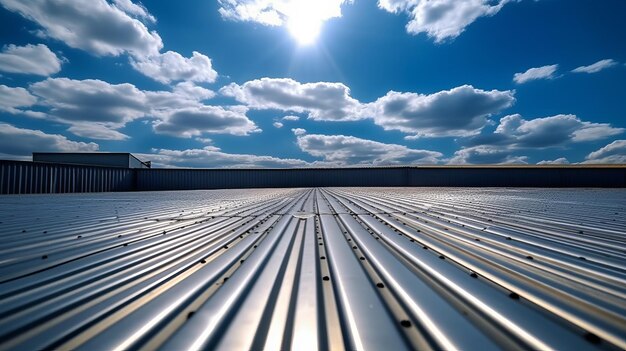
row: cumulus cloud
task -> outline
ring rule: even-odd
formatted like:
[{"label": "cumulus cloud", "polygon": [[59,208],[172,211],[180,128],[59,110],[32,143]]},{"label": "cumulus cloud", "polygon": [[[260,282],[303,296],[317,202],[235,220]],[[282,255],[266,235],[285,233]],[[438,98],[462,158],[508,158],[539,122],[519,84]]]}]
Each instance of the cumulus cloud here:
[{"label": "cumulus cloud", "polygon": [[609,144],[587,155],[585,161],[582,163],[609,164],[626,164],[626,140],[615,140]]},{"label": "cumulus cloud", "polygon": [[563,157],[552,160],[544,160],[537,163],[539,165],[562,165],[571,163],[565,158]]},{"label": "cumulus cloud", "polygon": [[150,154],[138,154],[141,158],[151,160],[156,167],[178,167],[201,168],[282,168],[305,167],[311,165],[308,162],[297,159],[285,159],[269,156],[262,156],[246,154],[231,154],[223,152],[218,148],[211,146],[200,149],[177,150],[161,149],[156,149]]},{"label": "cumulus cloud", "polygon": [[[322,22],[331,18],[337,17],[341,17],[341,5],[352,2],[349,0],[321,0],[308,2],[300,0],[218,0],[219,7],[219,12],[223,18],[238,21],[249,21],[271,26],[280,26],[288,23],[289,21],[306,15],[313,16],[316,21]],[[308,6],[307,11],[303,11],[303,6]]]},{"label": "cumulus cloud", "polygon": [[68,129],[69,132],[75,135],[82,137],[91,139],[106,140],[125,140],[130,138],[129,136],[111,128],[111,127],[103,123],[92,122],[90,123],[83,123],[79,122],[71,125]]},{"label": "cumulus cloud", "polygon": [[282,123],[277,121],[273,123],[273,126],[276,128],[281,128],[285,125]]},{"label": "cumulus cloud", "polygon": [[440,42],[446,39],[452,39],[458,36],[472,23],[480,17],[487,16],[492,16],[498,13],[504,5],[513,0],[465,0],[461,1],[455,0],[379,0],[378,7],[392,13],[409,13],[410,20],[406,27],[408,33],[415,34],[425,33],[436,42]]},{"label": "cumulus cloud", "polygon": [[442,154],[434,151],[411,149],[403,145],[387,144],[351,136],[335,135],[303,134],[297,137],[297,144],[301,150],[313,156],[323,158],[324,161],[343,165],[366,164],[382,165],[385,164],[409,164],[413,163],[424,164],[428,164],[437,163]]},{"label": "cumulus cloud", "polygon": [[298,116],[288,115],[290,116],[285,116],[281,119],[284,121],[299,121],[300,119],[300,117]]},{"label": "cumulus cloud", "polygon": [[[306,113],[310,119],[321,121],[352,121],[370,118],[378,125],[387,130],[396,130],[412,135],[407,138],[428,137],[463,136],[476,134],[486,125],[488,117],[510,106],[515,102],[514,91],[483,90],[466,85],[428,95],[413,93],[390,92],[372,103],[364,104],[351,97],[349,88],[343,84],[323,82],[311,83],[300,83],[291,79],[263,78],[246,82],[241,85],[232,83],[219,90],[222,95],[231,97],[253,109],[270,109],[302,113]],[[298,116],[289,116],[284,120],[296,120]]]},{"label": "cumulus cloud", "polygon": [[64,136],[56,134],[47,134],[39,130],[24,129],[15,127],[9,124],[2,123],[0,126],[0,150],[5,154],[19,156],[25,156],[29,155],[33,152],[43,151],[48,152],[60,151],[67,152],[90,151],[97,151],[99,147],[98,144],[92,143],[77,142],[69,140]]},{"label": "cumulus cloud", "polygon": [[523,84],[533,80],[544,79],[553,79],[555,73],[558,68],[558,63],[553,65],[548,65],[540,67],[535,68],[531,68],[526,71],[522,73],[518,73],[514,74],[513,80],[518,84]]},{"label": "cumulus cloud", "polygon": [[152,23],[156,22],[156,18],[149,13],[145,7],[140,4],[133,3],[129,0],[112,0],[115,6],[129,15],[137,17],[145,21],[152,22]]},{"label": "cumulus cloud", "polygon": [[9,87],[4,85],[0,85],[0,111],[7,112],[13,114],[18,114],[24,112],[18,108],[23,107],[29,107],[33,105],[37,102],[37,98],[31,94],[25,89],[20,87]]},{"label": "cumulus cloud", "polygon": [[361,104],[350,96],[350,89],[343,84],[339,83],[318,82],[314,83],[300,83],[294,80],[286,78],[263,78],[246,82],[242,85],[232,83],[219,90],[221,94],[231,97],[253,109],[272,109],[302,113],[307,113],[310,119],[325,121],[346,121],[362,119],[360,112]]},{"label": "cumulus cloud", "polygon": [[174,86],[173,90],[174,94],[181,96],[185,96],[195,100],[200,101],[212,98],[216,95],[214,91],[198,86],[191,82],[181,82]]},{"label": "cumulus cloud", "polygon": [[167,111],[164,118],[158,121],[154,125],[154,130],[159,133],[190,138],[195,136],[199,136],[205,133],[214,134],[248,135],[251,133],[262,131],[245,115],[245,110],[237,109],[234,110],[226,109],[220,106],[201,106]]},{"label": "cumulus cloud", "polygon": [[442,91],[428,95],[412,93],[403,93],[391,91],[375,102],[368,105],[365,113],[373,118],[375,123],[381,126],[386,130],[396,130],[419,137],[466,136],[476,134],[486,125],[488,117],[512,105],[515,101],[514,92],[494,90],[488,91],[477,89],[469,85],[464,85],[446,91]]},{"label": "cumulus cloud", "polygon": [[[526,157],[514,155],[517,151],[522,150],[556,147],[564,147],[572,143],[600,140],[623,133],[626,129],[613,127],[609,124],[581,121],[576,115],[559,115],[529,120],[525,120],[518,114],[502,117],[494,133],[477,135],[460,141],[465,147],[456,152],[449,162],[455,164],[488,164],[511,163],[524,163],[528,161]],[[562,164],[569,163],[566,159],[560,158],[552,161],[548,160],[539,162],[538,164]]]},{"label": "cumulus cloud", "polygon": [[0,54],[0,71],[13,73],[28,74],[43,76],[48,76],[56,73],[60,71],[62,62],[45,44],[18,46],[12,45],[5,46]]},{"label": "cumulus cloud", "polygon": [[49,108],[48,113],[53,120],[70,125],[69,131],[77,135],[94,139],[121,140],[129,137],[117,131],[133,120],[146,117],[157,119],[153,124],[155,131],[183,137],[199,136],[203,133],[218,133],[238,135],[245,135],[259,130],[255,124],[245,116],[247,108],[239,106],[226,108],[204,105],[201,101],[213,96],[213,92],[187,82],[179,83],[170,91],[143,91],[131,84],[112,84],[99,80],[74,80],[66,78],[49,78],[44,81],[30,85],[31,92],[40,98],[38,104]]},{"label": "cumulus cloud", "polygon": [[83,50],[98,56],[117,56],[126,52],[138,57],[157,55],[163,46],[160,36],[154,31],[149,31],[141,21],[128,15],[141,13],[136,6],[129,6],[130,1],[116,1],[115,5],[103,0],[67,0],[63,1],[49,0],[33,0],[29,1],[15,0],[0,0],[0,4],[9,10],[15,12],[36,23],[42,28],[39,32],[40,35],[62,41],[71,47]]},{"label": "cumulus cloud", "polygon": [[195,140],[201,143],[206,144],[212,144],[213,142],[213,140],[209,138],[200,137],[196,137]]},{"label": "cumulus cloud", "polygon": [[293,135],[300,136],[306,134],[306,130],[302,128],[292,128],[291,131],[295,134]]},{"label": "cumulus cloud", "polygon": [[529,120],[525,120],[518,114],[503,117],[495,132],[503,137],[501,144],[506,144],[520,148],[539,148],[557,146],[563,145],[569,142],[579,142],[599,140],[612,136],[620,134],[626,131],[622,128],[616,128],[604,123],[596,123],[581,121],[576,115],[559,115],[548,117]]},{"label": "cumulus cloud", "polygon": [[590,65],[586,66],[581,66],[576,68],[571,72],[578,73],[596,73],[607,68],[613,67],[614,66],[618,64],[615,60],[611,59],[604,59]]},{"label": "cumulus cloud", "polygon": [[463,148],[455,152],[453,157],[448,162],[448,164],[527,164],[529,159],[525,156],[512,155],[509,149],[483,145],[471,147]]},{"label": "cumulus cloud", "polygon": [[97,122],[119,127],[134,119],[144,116],[146,108],[145,101],[145,94],[130,83],[120,84],[112,84],[99,80],[74,80],[66,78],[49,78],[43,81],[32,84],[30,90],[41,99],[41,104],[50,107],[50,114],[59,120],[67,122]]},{"label": "cumulus cloud", "polygon": [[199,107],[204,105],[201,102],[214,96],[214,91],[200,87],[188,82],[182,82],[173,87],[172,91],[142,91],[145,95],[148,109],[154,115],[159,116],[161,112],[165,110],[178,109],[190,107]]},{"label": "cumulus cloud", "polygon": [[145,57],[139,60],[131,59],[131,64],[136,70],[149,77],[161,83],[168,84],[174,81],[213,82],[217,79],[217,73],[212,67],[212,62],[207,56],[195,51],[192,53],[192,57],[186,58],[174,51],[168,51],[161,54]]},{"label": "cumulus cloud", "polygon": [[[130,64],[133,68],[145,75],[164,84],[181,81],[198,82],[215,82],[218,73],[213,69],[211,60],[205,55],[194,51],[189,59],[174,51],[160,52],[163,47],[162,39],[156,31],[150,31],[142,21],[153,23],[157,20],[142,5],[134,3],[130,0],[66,0],[62,1],[48,0],[0,0],[0,4],[9,10],[20,14],[24,17],[38,24],[42,28],[36,32],[41,37],[57,39],[74,48],[86,51],[96,56],[118,56],[124,54],[131,54]],[[18,72],[37,74],[46,76],[60,71],[60,60],[43,45],[31,46],[21,48],[11,47],[0,58],[0,71],[6,66],[12,72]],[[9,63],[3,64],[3,60]]]}]

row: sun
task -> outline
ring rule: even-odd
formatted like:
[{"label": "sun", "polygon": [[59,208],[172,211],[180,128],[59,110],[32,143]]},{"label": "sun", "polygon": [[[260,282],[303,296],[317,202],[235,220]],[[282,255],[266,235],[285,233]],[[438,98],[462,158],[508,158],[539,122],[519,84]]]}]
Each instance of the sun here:
[{"label": "sun", "polygon": [[318,37],[321,29],[321,21],[311,18],[300,18],[294,17],[289,19],[287,26],[290,33],[294,38],[300,45],[309,45],[314,43]]},{"label": "sun", "polygon": [[316,41],[320,33],[323,22],[327,19],[327,10],[323,5],[323,3],[308,0],[310,1],[295,1],[290,10],[286,25],[292,37],[301,45],[311,45]]}]

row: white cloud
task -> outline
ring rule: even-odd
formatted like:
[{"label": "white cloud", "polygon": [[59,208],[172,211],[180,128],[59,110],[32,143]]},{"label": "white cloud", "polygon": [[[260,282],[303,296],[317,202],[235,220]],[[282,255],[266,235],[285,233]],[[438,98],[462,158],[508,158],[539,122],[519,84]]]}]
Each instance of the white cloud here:
[{"label": "white cloud", "polygon": [[586,66],[581,66],[572,70],[572,72],[579,73],[596,73],[607,68],[613,67],[614,66],[618,64],[615,60],[611,59],[604,59],[590,65]]},{"label": "white cloud", "polygon": [[273,126],[276,128],[281,128],[285,125],[282,123],[277,121],[273,123]]},{"label": "white cloud", "polygon": [[231,154],[223,152],[219,149],[213,146],[209,146],[202,149],[175,150],[163,149],[157,149],[151,154],[138,154],[142,159],[146,159],[152,161],[154,166],[159,167],[179,167],[202,168],[281,168],[306,167],[310,165],[308,162],[297,159],[283,159],[270,156],[262,156],[246,154]]},{"label": "white cloud", "polygon": [[535,68],[531,68],[526,71],[522,73],[518,73],[514,74],[513,80],[518,84],[522,84],[533,80],[544,79],[553,79],[555,73],[558,68],[558,63],[553,65],[548,65],[540,67]]},{"label": "white cloud", "polygon": [[295,134],[293,135],[300,136],[306,134],[307,131],[305,129],[301,128],[292,128],[291,131]]},{"label": "white cloud", "polygon": [[143,23],[137,19],[130,17],[126,12],[137,13],[136,7],[130,8],[127,1],[118,1],[115,6],[104,0],[67,0],[63,1],[51,0],[0,0],[0,4],[9,10],[18,13],[42,27],[41,35],[62,41],[71,47],[84,50],[98,56],[116,56],[126,52],[138,57],[157,55],[163,46],[160,36],[154,31],[149,31]]},{"label": "white cloud", "polygon": [[[510,106],[515,102],[514,91],[482,90],[466,85],[428,95],[412,93],[402,93],[391,91],[371,104],[363,104],[350,96],[350,90],[345,84],[324,82],[310,83],[300,83],[291,79],[264,78],[246,82],[241,85],[233,83],[220,89],[220,94],[231,97],[253,109],[270,109],[306,113],[310,119],[321,121],[352,121],[370,118],[386,130],[396,130],[413,135],[408,138],[425,137],[464,136],[476,134],[485,126],[488,117]],[[289,120],[295,119],[290,116]]]},{"label": "white cloud", "polygon": [[130,83],[120,84],[112,84],[99,80],[74,80],[66,78],[49,78],[43,81],[32,84],[30,90],[41,99],[40,104],[50,107],[50,114],[58,120],[71,124],[75,122],[98,122],[114,128],[123,126],[124,124],[137,118],[145,116],[147,108],[145,94]]},{"label": "white cloud", "polygon": [[156,22],[156,18],[149,13],[145,7],[140,4],[135,4],[128,0],[112,0],[115,6],[129,15],[131,15],[153,23]]},{"label": "white cloud", "polygon": [[[131,54],[130,63],[139,72],[155,80],[165,84],[179,81],[202,82],[215,82],[218,73],[213,69],[210,57],[194,51],[189,59],[174,51],[160,52],[163,47],[162,39],[156,31],[149,31],[142,21],[154,23],[156,19],[141,5],[128,0],[72,0],[57,1],[53,0],[0,0],[0,4],[9,10],[18,13],[42,27],[37,33],[41,37],[57,39],[71,47],[83,50],[97,56],[118,56],[124,54]],[[10,72],[29,69],[31,73],[47,76],[60,70],[60,60],[43,45],[38,45],[36,53],[34,48],[28,46],[18,50],[22,57],[27,54],[23,52],[29,49],[28,57],[34,57],[30,62],[8,57],[3,58],[10,61],[4,66],[0,57],[0,70],[5,66],[10,67],[20,64]],[[15,47],[8,47],[15,52]]]},{"label": "white cloud", "polygon": [[537,163],[539,165],[562,165],[571,163],[565,158],[563,157],[552,160],[544,160]]},{"label": "white cloud", "polygon": [[209,138],[197,137],[196,136],[195,140],[201,143],[206,144],[212,144],[213,142],[213,140]]},{"label": "white cloud", "polygon": [[168,84],[174,81],[213,82],[217,79],[217,72],[213,69],[211,60],[207,56],[195,51],[192,53],[192,57],[186,58],[174,51],[168,51],[161,54],[144,57],[140,59],[131,59],[131,64],[136,70],[149,77],[161,83]]},{"label": "white cloud", "polygon": [[106,125],[106,124],[94,122],[88,123],[82,123],[78,122],[71,125],[68,129],[68,131],[75,135],[82,137],[91,139],[106,140],[125,140],[130,138],[129,136],[111,128],[111,127]]},{"label": "white cloud", "polygon": [[471,147],[463,148],[455,152],[454,156],[448,161],[448,164],[524,164],[528,163],[528,158],[525,156],[520,156],[512,155],[509,149],[482,145]]},{"label": "white cloud", "polygon": [[181,82],[174,86],[173,91],[176,94],[180,96],[185,96],[195,100],[200,101],[212,98],[215,96],[215,92],[205,88],[198,86],[193,83],[189,82]]},{"label": "white cloud", "polygon": [[40,98],[39,104],[49,108],[49,115],[53,120],[70,125],[69,131],[80,136],[96,139],[121,140],[129,137],[117,131],[131,121],[145,117],[158,119],[153,123],[155,131],[182,137],[198,136],[204,133],[218,133],[238,135],[246,135],[253,132],[259,131],[255,124],[245,116],[247,109],[238,105],[227,109],[201,104],[202,100],[213,96],[213,92],[186,82],[177,84],[172,91],[143,91],[130,84],[112,84],[99,80],[74,80],[66,78],[49,78],[31,85],[30,90]]},{"label": "white cloud", "polygon": [[217,0],[220,6],[219,11],[223,18],[238,21],[249,21],[271,26],[280,26],[286,24],[292,19],[296,19],[308,13],[314,20],[322,22],[335,17],[341,17],[341,5],[352,2],[349,0],[317,0],[313,1],[303,0]]},{"label": "white cloud", "polygon": [[[448,163],[453,164],[488,164],[511,163],[527,163],[527,157],[514,155],[516,151],[522,150],[561,147],[566,147],[573,143],[599,140],[623,133],[626,129],[613,127],[609,124],[581,121],[576,115],[559,115],[529,120],[524,119],[518,114],[502,117],[494,133],[479,135],[460,141],[465,147],[455,153]],[[537,164],[562,164],[569,163],[564,157],[554,160],[544,160]]]},{"label": "white cloud", "polygon": [[370,140],[358,138],[352,136],[334,135],[303,134],[297,137],[297,144],[301,150],[313,156],[323,158],[324,161],[342,165],[365,164],[383,165],[388,164],[428,164],[437,163],[442,154],[434,151],[411,149],[402,145],[390,144],[386,144]]},{"label": "white cloud", "polygon": [[626,164],[626,140],[615,140],[609,144],[593,152],[586,156],[586,160],[582,163],[610,164]]},{"label": "white cloud", "polygon": [[231,97],[253,109],[272,109],[302,113],[307,113],[310,119],[325,121],[343,121],[358,120],[363,118],[360,114],[361,104],[350,96],[350,90],[345,84],[324,82],[310,83],[300,83],[294,80],[286,78],[264,78],[250,81],[240,85],[233,83],[220,89],[221,94]]},{"label": "white cloud", "polygon": [[[513,153],[522,150],[561,147],[566,147],[573,143],[600,140],[623,133],[626,129],[613,127],[609,124],[581,121],[576,115],[559,115],[529,120],[523,119],[521,115],[515,114],[501,118],[495,132],[490,134],[482,134],[460,141],[465,147],[455,153],[448,163],[455,164],[487,164],[510,163],[525,163],[529,160],[524,156],[518,156]],[[554,160],[544,160],[537,164],[562,164],[569,163],[564,157]]]},{"label": "white cloud", "polygon": [[9,87],[4,85],[0,85],[0,111],[9,112],[7,113],[16,114],[25,113],[25,111],[18,108],[28,107],[32,106],[37,102],[37,98],[31,94],[25,89],[20,87]]},{"label": "white cloud", "polygon": [[324,22],[332,18],[341,17],[341,6],[346,3],[351,3],[352,0],[238,0],[217,0],[220,6],[219,11],[223,18],[238,21],[247,21],[259,23],[268,26],[285,26],[293,37],[301,44],[309,44],[313,43],[321,31]]},{"label": "white cloud", "polygon": [[44,76],[48,76],[56,73],[60,71],[62,62],[46,45],[40,44],[36,45],[28,44],[24,46],[16,46],[12,45],[5,46],[0,54],[0,71],[13,73],[30,74]]},{"label": "white cloud", "polygon": [[534,148],[549,147],[563,145],[570,142],[581,142],[599,140],[623,133],[626,129],[613,127],[609,124],[601,123],[596,123],[581,121],[576,115],[559,115],[548,117],[529,120],[525,120],[518,114],[503,117],[495,132],[505,138],[501,143],[508,144],[514,147],[523,148]]},{"label": "white cloud", "polygon": [[165,117],[154,124],[154,129],[157,133],[161,133],[190,138],[191,137],[203,135],[204,133],[215,134],[247,135],[261,131],[245,114],[245,112],[238,109],[232,110],[226,109],[220,106],[201,106],[167,111]]},{"label": "white cloud", "polygon": [[201,102],[214,96],[214,92],[210,90],[200,87],[188,82],[182,82],[173,87],[172,91],[142,91],[145,95],[147,105],[145,110],[149,110],[154,115],[158,117],[162,111],[192,107],[198,107],[205,106]]},{"label": "white cloud", "polygon": [[288,115],[290,116],[285,116],[281,119],[284,121],[299,121],[300,119],[300,117],[298,116]]},{"label": "white cloud", "polygon": [[99,146],[94,143],[77,142],[69,140],[64,136],[55,134],[47,134],[39,130],[35,130],[18,128],[4,123],[0,125],[0,149],[4,154],[22,156],[30,155],[32,152],[47,151],[51,152],[54,151],[74,152],[81,151],[97,151]]},{"label": "white cloud", "polygon": [[407,31],[412,34],[426,33],[430,38],[434,38],[435,42],[440,42],[446,39],[452,39],[458,36],[472,23],[480,17],[494,15],[499,12],[501,8],[512,0],[395,0],[379,0],[378,5],[380,8],[392,13],[397,13],[404,12],[409,14],[410,20],[406,27]]},{"label": "white cloud", "polygon": [[514,91],[501,91],[495,90],[487,91],[475,88],[469,85],[465,85],[445,91],[441,91],[430,95],[411,93],[401,93],[392,91],[368,106],[365,113],[373,118],[376,124],[381,126],[386,130],[396,130],[419,137],[466,136],[476,134],[487,124],[487,117],[511,106],[515,102]]}]

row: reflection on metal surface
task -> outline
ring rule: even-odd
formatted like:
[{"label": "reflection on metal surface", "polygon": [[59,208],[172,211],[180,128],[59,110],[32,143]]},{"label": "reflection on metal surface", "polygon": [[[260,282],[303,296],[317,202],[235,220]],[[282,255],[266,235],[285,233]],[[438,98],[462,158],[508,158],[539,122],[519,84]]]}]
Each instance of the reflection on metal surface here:
[{"label": "reflection on metal surface", "polygon": [[85,350],[310,349],[400,350],[405,349],[509,349],[574,350],[626,348],[626,190],[394,188],[321,188],[313,189],[263,189],[172,192],[7,196],[0,198],[0,350],[76,349]]}]

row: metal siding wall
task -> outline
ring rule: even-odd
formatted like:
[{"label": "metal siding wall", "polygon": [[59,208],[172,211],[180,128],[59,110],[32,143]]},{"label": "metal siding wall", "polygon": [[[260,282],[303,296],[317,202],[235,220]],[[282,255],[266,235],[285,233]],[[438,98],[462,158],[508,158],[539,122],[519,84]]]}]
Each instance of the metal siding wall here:
[{"label": "metal siding wall", "polygon": [[0,161],[0,194],[19,194],[52,193],[95,192],[122,191],[134,191],[133,179],[136,173],[128,169],[80,166],[61,165],[15,161]]},{"label": "metal siding wall", "polygon": [[486,167],[482,168],[424,167],[316,169],[129,169],[63,165],[14,161],[0,161],[0,194],[54,193],[83,192],[183,190],[238,188],[253,188],[351,186],[444,186],[467,187],[626,187],[626,168],[518,168]]},{"label": "metal siding wall", "polygon": [[626,187],[626,168],[504,168],[500,167],[482,168],[423,168],[399,167],[394,168],[300,169],[198,169],[194,170],[168,169],[137,170],[137,190],[149,191],[154,190],[183,190],[206,189],[242,188],[307,187],[342,186],[433,186],[492,187]]}]

